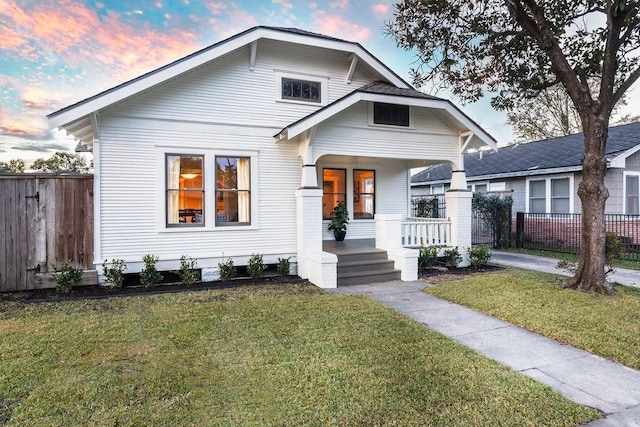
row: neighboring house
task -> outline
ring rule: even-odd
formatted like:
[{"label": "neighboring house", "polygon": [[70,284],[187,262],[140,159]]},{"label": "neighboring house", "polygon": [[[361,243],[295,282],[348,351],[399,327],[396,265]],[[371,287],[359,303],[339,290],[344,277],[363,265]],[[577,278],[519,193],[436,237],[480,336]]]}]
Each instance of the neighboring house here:
[{"label": "neighboring house", "polygon": [[[577,190],[582,178],[582,168],[581,163],[584,151],[584,140],[582,134],[573,135],[500,148],[498,152],[482,151],[465,154],[464,165],[469,189],[476,192],[499,191],[513,191],[513,212],[542,213],[581,213],[581,205]],[[606,154],[608,165],[605,183],[611,195],[606,203],[606,214],[638,214],[640,210],[639,184],[640,178],[640,122],[610,128]],[[411,182],[413,196],[442,193],[449,187],[451,179],[451,167],[448,162],[425,169],[413,175]]]},{"label": "neighboring house", "polygon": [[[322,287],[336,287],[337,255],[323,250],[323,241],[334,239],[327,229],[329,213],[338,201],[345,200],[351,216],[346,239],[375,239],[377,247],[386,250],[405,280],[414,279],[417,251],[402,248],[400,225],[409,210],[411,168],[445,161],[458,165],[466,147],[495,147],[495,141],[449,101],[417,92],[359,44],[292,28],[255,27],[179,60],[49,115],[49,127],[64,129],[94,153],[95,266],[117,257],[126,260],[128,272],[140,271],[145,253],[160,256],[159,269],[176,269],[182,254],[196,258],[205,275],[214,275],[219,262],[232,257],[237,265],[244,265],[253,253],[263,254],[265,263],[275,263],[279,257],[294,256],[298,275]],[[448,243],[470,246],[470,201],[467,192],[451,192],[449,203],[452,232]]]}]

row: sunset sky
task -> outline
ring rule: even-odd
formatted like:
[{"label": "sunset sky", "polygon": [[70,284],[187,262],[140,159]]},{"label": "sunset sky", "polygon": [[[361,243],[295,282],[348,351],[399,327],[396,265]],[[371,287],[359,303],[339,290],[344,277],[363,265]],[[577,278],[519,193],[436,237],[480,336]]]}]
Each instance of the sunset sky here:
[{"label": "sunset sky", "polygon": [[[48,132],[45,115],[198,50],[256,25],[295,27],[358,42],[407,81],[409,68],[414,61],[413,55],[396,47],[394,41],[384,35],[383,25],[393,17],[393,1],[331,0],[326,1],[266,0],[213,1],[195,0],[132,0],[122,1],[100,0],[0,0],[0,162],[19,157],[31,161],[39,157],[49,157],[54,151],[74,149],[75,144],[72,139],[59,132]],[[491,110],[486,100],[473,105],[462,106],[464,111],[504,144],[510,141],[512,136],[502,113],[487,113]],[[445,92],[438,96],[449,97]]]}]

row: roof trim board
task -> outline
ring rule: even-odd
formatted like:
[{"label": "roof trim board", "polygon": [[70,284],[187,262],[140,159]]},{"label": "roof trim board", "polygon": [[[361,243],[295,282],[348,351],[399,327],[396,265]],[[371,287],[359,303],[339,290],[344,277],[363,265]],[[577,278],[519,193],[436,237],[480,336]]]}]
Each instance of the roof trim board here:
[{"label": "roof trim board", "polygon": [[449,101],[440,99],[431,99],[394,95],[363,92],[358,89],[350,94],[290,125],[282,129],[275,137],[279,140],[289,140],[293,139],[307,130],[314,127],[341,112],[360,101],[380,102],[393,103],[445,111],[447,113],[457,121],[469,130],[461,132],[461,137],[470,131],[484,144],[497,151],[498,148],[495,139],[474,122],[465,115]]},{"label": "roof trim board", "polygon": [[411,86],[358,43],[338,39],[298,30],[272,27],[254,27],[194,53],[100,93],[47,115],[50,129],[63,126],[168,80],[252,43],[262,38],[350,52],[360,58],[391,83],[399,87],[411,88]]}]

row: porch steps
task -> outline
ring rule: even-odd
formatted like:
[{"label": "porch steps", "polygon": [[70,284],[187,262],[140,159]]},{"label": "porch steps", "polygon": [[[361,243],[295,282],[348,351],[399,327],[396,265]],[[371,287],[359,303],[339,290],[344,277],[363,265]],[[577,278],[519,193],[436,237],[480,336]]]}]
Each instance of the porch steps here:
[{"label": "porch steps", "polygon": [[337,270],[337,285],[342,286],[355,285],[396,280],[400,280],[401,275],[400,271],[394,269],[394,262],[388,259],[386,251],[378,249],[373,248],[352,253],[337,254],[338,259]]}]

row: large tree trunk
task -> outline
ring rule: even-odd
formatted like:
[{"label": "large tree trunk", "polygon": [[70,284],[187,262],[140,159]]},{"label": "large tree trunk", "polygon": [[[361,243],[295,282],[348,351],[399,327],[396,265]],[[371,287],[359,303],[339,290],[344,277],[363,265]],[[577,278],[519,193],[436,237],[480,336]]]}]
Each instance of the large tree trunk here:
[{"label": "large tree trunk", "polygon": [[578,188],[578,195],[581,201],[582,207],[581,242],[579,263],[575,275],[565,283],[565,287],[578,290],[609,295],[614,293],[613,287],[606,281],[605,272],[605,243],[606,239],[604,215],[605,209],[605,203],[610,194],[604,184],[607,164],[605,154],[605,150],[608,133],[608,120],[591,116],[586,122],[584,129],[585,147],[585,155],[583,161],[582,180]]}]

